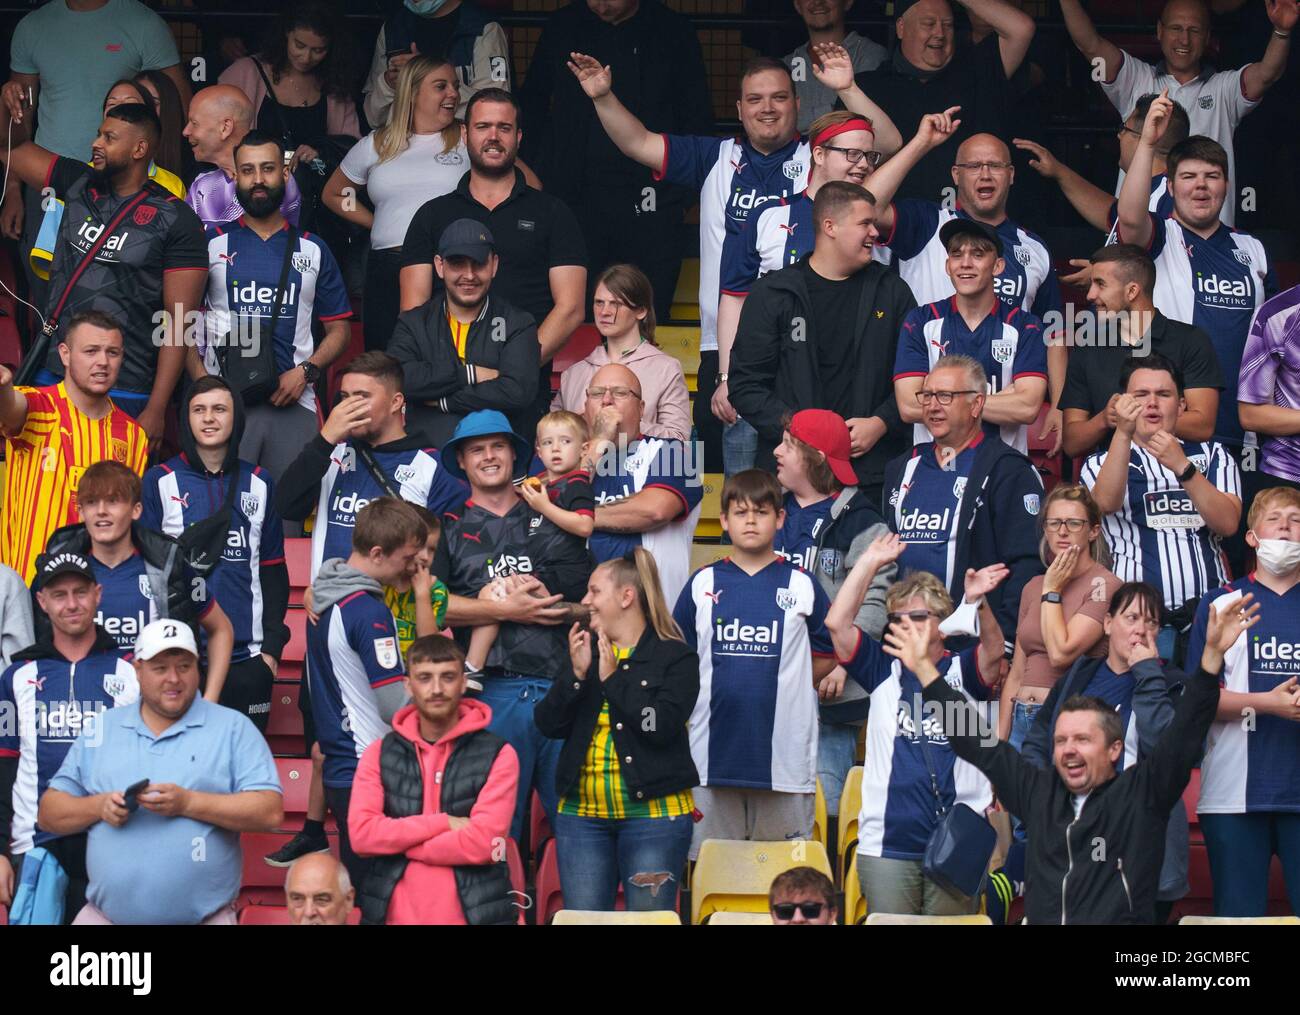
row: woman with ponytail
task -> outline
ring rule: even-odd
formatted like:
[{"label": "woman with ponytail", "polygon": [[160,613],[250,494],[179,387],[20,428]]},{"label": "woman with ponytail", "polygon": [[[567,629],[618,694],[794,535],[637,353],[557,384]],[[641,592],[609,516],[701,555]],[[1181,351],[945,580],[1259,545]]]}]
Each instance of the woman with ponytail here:
[{"label": "woman with ponytail", "polygon": [[590,630],[576,623],[568,635],[574,679],[557,679],[535,711],[535,723],[545,736],[565,740],[557,768],[558,807],[554,826],[565,909],[613,910],[619,885],[624,889],[627,910],[673,910],[692,835],[694,806],[692,791],[699,779],[690,752],[687,724],[699,691],[699,657],[686,644],[662,595],[657,567],[650,553],[639,547],[630,555],[602,563],[592,574],[583,604],[590,609]]}]

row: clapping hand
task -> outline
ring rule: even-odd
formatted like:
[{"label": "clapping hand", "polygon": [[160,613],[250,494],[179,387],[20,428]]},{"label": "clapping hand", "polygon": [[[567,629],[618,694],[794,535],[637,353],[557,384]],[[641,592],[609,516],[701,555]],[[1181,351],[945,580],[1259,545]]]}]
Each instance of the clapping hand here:
[{"label": "clapping hand", "polygon": [[855,82],[851,57],[846,49],[838,43],[828,42],[812,45],[811,50],[813,58],[812,68],[814,76],[824,87],[834,92],[841,92],[852,88]]},{"label": "clapping hand", "polygon": [[875,538],[862,556],[869,562],[867,566],[876,571],[890,563],[897,561],[907,547],[898,533],[888,533]]},{"label": "clapping hand", "polygon": [[1166,468],[1178,475],[1185,471],[1189,462],[1179,440],[1174,436],[1163,430],[1159,430],[1150,437],[1147,442],[1148,450],[1156,456],[1158,462]]},{"label": "clapping hand", "polygon": [[905,667],[915,674],[923,662],[929,662],[930,633],[928,624],[916,624],[908,617],[904,616],[885,630],[882,647],[885,653],[900,660]]},{"label": "clapping hand", "polygon": [[1224,655],[1243,633],[1255,625],[1260,619],[1260,604],[1254,601],[1254,593],[1247,593],[1232,606],[1221,609],[1212,604],[1207,614],[1207,625],[1204,651],[1202,655],[1202,667],[1208,672],[1218,672]]},{"label": "clapping hand", "polygon": [[1114,404],[1115,422],[1115,429],[1131,440],[1135,432],[1137,420],[1142,412],[1142,402],[1130,394],[1121,394]]},{"label": "clapping hand", "polygon": [[575,76],[586,95],[593,100],[599,99],[610,93],[612,88],[612,73],[610,67],[591,56],[571,51],[568,67]]},{"label": "clapping hand", "polygon": [[964,581],[964,597],[967,602],[975,603],[984,597],[1004,581],[1009,574],[1009,568],[1000,562],[980,569],[967,569]]},{"label": "clapping hand", "polygon": [[569,651],[575,677],[580,680],[585,679],[589,671],[592,659],[591,644],[591,634],[578,623],[573,623],[569,633]]}]

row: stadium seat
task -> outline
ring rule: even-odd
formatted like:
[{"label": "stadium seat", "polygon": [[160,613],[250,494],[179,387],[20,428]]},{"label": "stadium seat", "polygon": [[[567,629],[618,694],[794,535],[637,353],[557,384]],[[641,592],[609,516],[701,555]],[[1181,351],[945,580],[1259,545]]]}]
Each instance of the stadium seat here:
[{"label": "stadium seat", "polygon": [[526,891],[526,872],[518,844],[513,838],[506,838],[506,860],[509,872],[512,893],[515,903],[518,908],[518,915],[517,924],[526,925],[526,912],[531,903]]},{"label": "stadium seat", "polygon": [[662,350],[677,359],[681,365],[688,392],[695,392],[698,388],[698,375],[700,364],[700,331],[697,326],[675,325],[659,325],[655,332],[655,340]]},{"label": "stadium seat", "polygon": [[865,899],[862,893],[855,859],[856,853],[850,854],[845,864],[843,878],[844,905],[843,920],[846,925],[859,925],[865,922],[868,914]]},{"label": "stadium seat", "polygon": [[536,922],[538,926],[548,924],[557,912],[563,910],[563,899],[559,875],[555,840],[551,838],[543,848],[536,866],[534,901],[536,912]]},{"label": "stadium seat", "polygon": [[[312,771],[312,763],[310,758],[293,758],[277,757],[275,761],[282,788],[285,814],[284,820],[280,826],[282,830],[295,832],[301,829],[306,816]],[[331,814],[326,821],[327,829],[333,830],[337,827]]]},{"label": "stadium seat", "polygon": [[692,574],[700,568],[726,557],[729,550],[729,546],[713,543],[692,543],[690,567]]},{"label": "stadium seat", "polygon": [[699,282],[700,266],[699,257],[683,259],[673,298],[673,304],[681,304],[694,309],[696,316],[698,316]]},{"label": "stadium seat", "polygon": [[837,846],[839,875],[843,885],[847,866],[855,855],[858,839],[858,823],[861,806],[861,789],[864,768],[860,764],[850,769],[845,781],[839,804]]},{"label": "stadium seat", "polygon": [[289,605],[294,608],[303,604],[303,593],[310,583],[311,549],[311,539],[306,537],[291,537],[284,540],[285,556],[290,585],[289,598]]},{"label": "stadium seat", "polygon": [[721,537],[720,514],[720,498],[724,477],[722,473],[706,473],[702,475],[703,493],[699,517],[695,534],[696,538],[715,539]]},{"label": "stadium seat", "polygon": [[766,912],[767,892],[773,879],[784,871],[795,867],[809,866],[821,871],[829,878],[833,873],[823,845],[815,841],[744,841],[709,839],[702,844],[692,879],[691,924],[699,924],[716,911]]},{"label": "stadium seat", "polygon": [[912,915],[881,913],[871,913],[866,920],[866,925],[916,925],[949,926],[974,925],[993,926],[992,921],[984,914],[943,916],[931,915]]},{"label": "stadium seat", "polygon": [[[243,833],[241,837],[242,861],[241,891],[236,904],[238,909],[248,905],[284,905],[283,887],[287,874],[287,868],[271,867],[264,862],[264,856],[277,850],[287,843],[293,835],[286,833]],[[329,841],[332,855],[338,856],[337,834],[329,834]]]},{"label": "stadium seat", "polygon": [[773,921],[769,912],[743,912],[717,911],[710,917],[707,926],[731,925],[772,926]]},{"label": "stadium seat", "polygon": [[559,375],[569,367],[585,359],[603,341],[595,324],[581,324],[571,334],[567,342],[554,356],[551,366],[553,381],[553,390],[558,390]]},{"label": "stadium seat", "polygon": [[307,620],[305,611],[300,609],[290,609],[286,611],[285,622],[289,629],[290,637],[284,648],[277,673],[277,679],[284,681],[299,680],[303,672],[306,649],[306,632]]},{"label": "stadium seat", "polygon": [[302,757],[304,750],[304,727],[303,716],[299,708],[300,681],[277,681],[273,684],[270,714],[265,738],[276,756]]},{"label": "stadium seat", "polygon": [[1237,917],[1222,917],[1189,915],[1183,917],[1178,921],[1179,925],[1197,926],[1250,925],[1300,925],[1300,917],[1293,916]]},{"label": "stadium seat", "polygon": [[[242,926],[281,926],[290,925],[289,911],[285,906],[263,905],[248,905],[243,908],[238,917],[238,923]],[[346,921],[348,925],[359,925],[361,921],[361,911],[358,906],[354,906]]]},{"label": "stadium seat", "polygon": [[559,910],[552,920],[553,925],[672,925],[681,926],[680,916],[674,911],[654,911],[648,912]]},{"label": "stadium seat", "polygon": [[1050,408],[1048,404],[1044,403],[1036,420],[1029,428],[1027,439],[1028,456],[1038,471],[1044,487],[1044,494],[1048,493],[1061,481],[1063,472],[1063,460],[1060,452],[1050,454],[1057,437],[1049,434],[1046,438],[1040,438],[1045,418]]},{"label": "stadium seat", "polygon": [[814,820],[812,834],[812,838],[826,847],[828,827],[827,805],[820,777],[816,778],[814,809]]},{"label": "stadium seat", "polygon": [[547,842],[554,836],[539,795],[535,789],[530,797],[529,812],[529,835],[528,844],[534,869],[539,865],[542,852]]}]

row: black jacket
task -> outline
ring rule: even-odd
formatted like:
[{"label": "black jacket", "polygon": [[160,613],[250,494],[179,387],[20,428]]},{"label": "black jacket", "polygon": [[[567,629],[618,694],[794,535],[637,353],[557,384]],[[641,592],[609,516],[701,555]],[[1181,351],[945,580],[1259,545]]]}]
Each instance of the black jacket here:
[{"label": "black jacket", "polygon": [[609,700],[611,732],[620,761],[620,773],[633,799],[646,800],[694,788],[700,782],[690,751],[687,723],[699,692],[699,662],[697,654],[682,641],[660,639],[650,624],[628,659],[603,683],[598,676],[599,659],[593,643],[593,660],[587,677],[580,681],[570,675],[555,679],[546,697],[535,706],[534,719],[539,730],[548,738],[565,740],[557,765],[557,790],[561,796],[575,787],[604,702]]},{"label": "black jacket", "polygon": [[[1009,658],[1014,645],[1022,590],[1031,578],[1045,571],[1039,555],[1038,515],[1041,510],[1043,487],[1037,471],[1029,459],[996,438],[985,435],[980,441],[961,501],[956,551],[949,591],[955,603],[960,603],[964,595],[965,570],[1003,562],[1010,570],[1009,576],[988,597],[989,604],[999,622]],[[884,481],[887,519],[893,532],[900,531],[900,490],[907,462],[921,454],[934,454],[934,444],[926,442],[887,464]]]},{"label": "black jacket", "polygon": [[1025,823],[1027,836],[1025,911],[1030,924],[1148,924],[1154,922],[1154,904],[1170,811],[1180,799],[1216,711],[1219,695],[1218,677],[1199,670],[1187,682],[1167,729],[1145,758],[1091,792],[1076,818],[1072,794],[1054,770],[1040,769],[996,737],[965,699],[942,679],[933,681],[923,692],[929,706],[943,709],[950,743],[956,755],[979,768],[990,779],[1001,801]]},{"label": "black jacket", "polygon": [[[465,414],[482,409],[495,409],[506,413],[517,432],[527,432],[528,415],[536,394],[540,365],[540,350],[534,318],[498,297],[489,296],[467,334],[464,361],[459,357],[448,323],[445,296],[437,295],[424,304],[400,314],[387,352],[403,364],[408,429],[422,432],[439,448],[450,439],[458,422]],[[499,370],[498,378],[478,381],[474,370],[479,366]]]},{"label": "black jacket", "polygon": [[[334,447],[319,433],[308,442],[293,463],[285,470],[276,489],[276,508],[284,519],[292,521],[304,521],[317,509],[321,494],[321,482],[329,469]],[[377,453],[412,451],[428,448],[429,443],[423,433],[410,433],[389,443],[371,446],[370,450]],[[351,437],[345,443],[352,445],[365,443]],[[357,468],[368,468],[361,460],[357,458]]]},{"label": "black jacket", "polygon": [[[771,272],[757,281],[744,303],[729,364],[728,386],[733,407],[758,432],[760,461],[782,440],[784,416],[808,408],[835,409],[847,418],[879,416],[888,431],[870,451],[852,461],[862,487],[879,486],[886,462],[907,447],[909,429],[902,422],[894,397],[893,374],[899,334],[905,315],[917,306],[908,285],[881,264],[872,261],[864,270],[865,279],[858,311],[853,321],[819,323],[812,307],[801,264]],[[824,404],[817,354],[818,342],[855,342],[858,350],[851,411]],[[792,326],[796,318],[807,323],[802,329]]]},{"label": "black jacket", "polygon": [[594,15],[583,0],[578,0],[549,14],[521,87],[516,92],[522,107],[523,136],[521,154],[544,181],[546,189],[577,209],[590,194],[585,189],[595,180],[656,188],[660,204],[667,200],[682,206],[696,199],[683,188],[653,182],[650,171],[620,153],[601,125],[594,106],[566,65],[573,51],[590,54],[613,70],[614,91],[621,102],[652,132],[685,135],[710,135],[714,127],[706,69],[695,27],[687,17],[654,0],[642,0],[634,16],[612,27]]}]

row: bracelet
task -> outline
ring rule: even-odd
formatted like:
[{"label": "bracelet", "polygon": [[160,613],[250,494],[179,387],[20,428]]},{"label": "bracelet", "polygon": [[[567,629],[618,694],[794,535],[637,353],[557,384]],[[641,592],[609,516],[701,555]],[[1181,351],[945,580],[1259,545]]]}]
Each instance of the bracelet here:
[{"label": "bracelet", "polygon": [[1276,29],[1274,29],[1272,34],[1277,37],[1288,41],[1290,37],[1290,33],[1284,33]]}]

